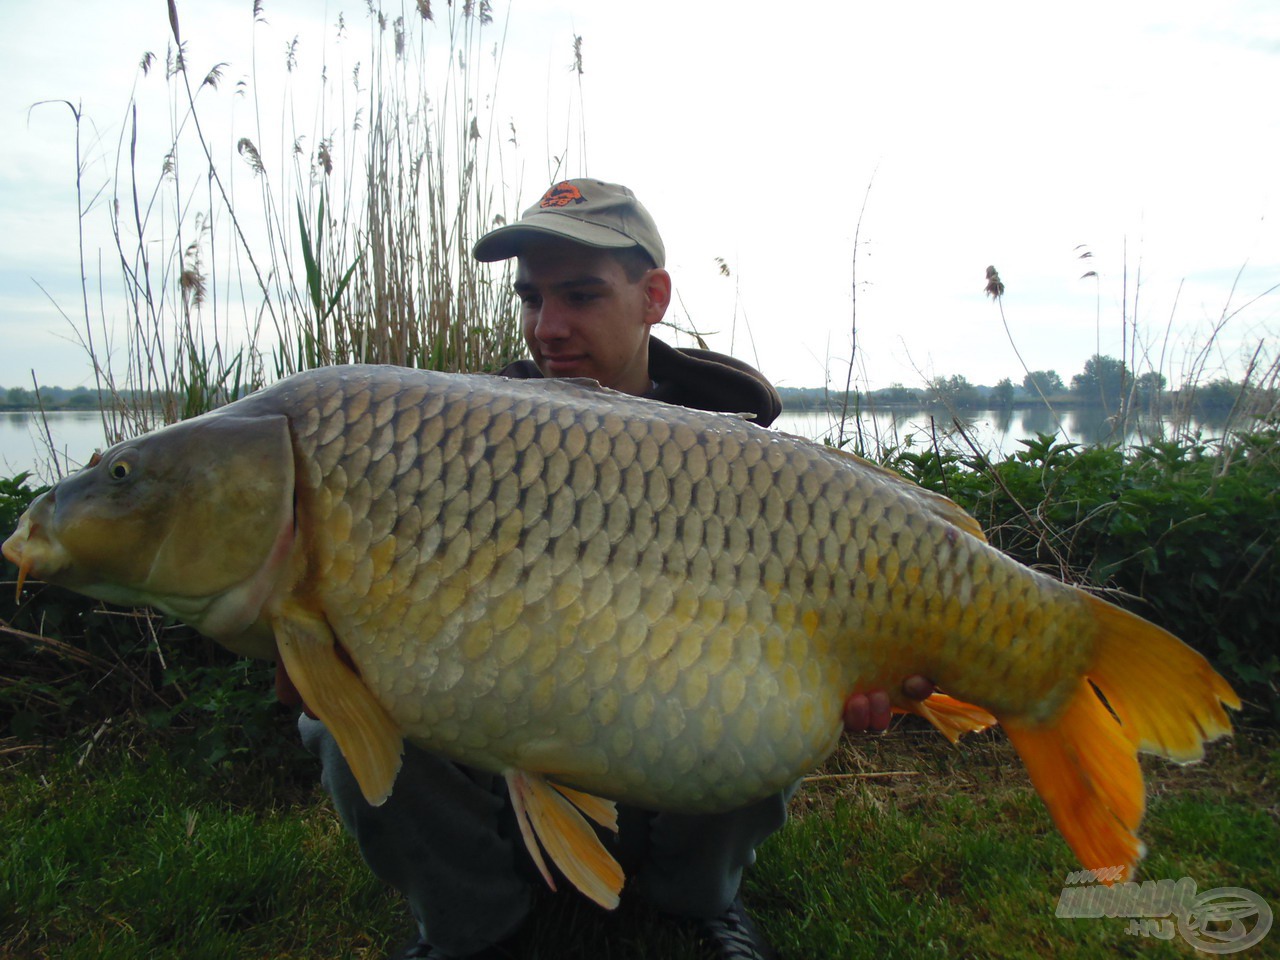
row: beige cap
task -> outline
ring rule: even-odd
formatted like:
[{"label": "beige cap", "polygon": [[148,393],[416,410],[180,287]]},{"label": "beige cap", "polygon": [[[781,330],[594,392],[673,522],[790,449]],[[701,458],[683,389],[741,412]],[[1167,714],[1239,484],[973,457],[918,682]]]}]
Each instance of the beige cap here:
[{"label": "beige cap", "polygon": [[555,184],[514,223],[493,230],[476,241],[473,252],[476,259],[485,263],[516,257],[524,245],[550,235],[563,237],[594,248],[619,249],[640,246],[652,259],[657,267],[665,266],[665,249],[654,220],[627,187],[590,179],[573,179]]}]

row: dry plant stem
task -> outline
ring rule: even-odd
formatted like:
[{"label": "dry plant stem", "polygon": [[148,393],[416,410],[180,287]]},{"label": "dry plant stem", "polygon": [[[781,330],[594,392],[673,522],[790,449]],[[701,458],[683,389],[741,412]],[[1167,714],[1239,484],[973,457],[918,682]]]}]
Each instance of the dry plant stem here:
[{"label": "dry plant stem", "polygon": [[[931,415],[930,418],[930,433],[933,450],[941,468],[942,461],[936,428],[936,419]],[[945,470],[940,470],[944,494],[949,497],[951,496]],[[953,422],[958,423],[958,418],[953,416]]]},{"label": "dry plant stem", "polygon": [[1022,503],[1014,496],[1001,475],[992,466],[988,458],[975,444],[958,418],[953,418],[953,423],[962,438],[976,457],[986,473],[1021,514],[1030,528],[1035,531],[1040,543],[1053,557],[1059,568],[1059,577],[1064,580],[1069,580],[1071,571],[1066,558],[1054,546],[1047,525],[1039,518],[1030,513]]},{"label": "dry plant stem", "polygon": [[113,669],[113,664],[74,645],[50,636],[32,633],[15,628],[6,621],[0,619],[0,633],[11,635],[39,647],[46,648],[62,657],[94,668],[102,672],[107,672]]},{"label": "dry plant stem", "polygon": [[[209,179],[217,187],[227,213],[240,241],[241,248],[249,263],[264,295],[268,293],[268,287],[252,253],[252,249],[245,236],[235,212],[234,206],[223,184],[202,129],[185,64],[180,69],[190,111],[189,115],[196,131],[201,148],[208,163]],[[168,4],[172,33],[181,52],[182,45],[179,34],[176,6],[174,0],[169,0]],[[264,307],[274,316],[274,311],[269,296],[264,296]]]},{"label": "dry plant stem", "polygon": [[[851,259],[851,320],[850,335],[851,353],[847,368],[846,381],[842,404],[837,447],[844,448],[849,438],[845,437],[844,426],[849,416],[849,398],[857,353],[857,261],[861,226],[877,170],[874,170],[868,182],[856,222],[853,240],[853,253]],[[862,442],[860,418],[856,418],[859,448]]]},{"label": "dry plant stem", "polygon": [[[303,152],[287,90],[279,123],[263,119],[270,110],[259,95],[256,59],[250,99],[258,144],[266,129],[279,129],[279,167],[268,167],[253,140],[231,133],[233,165],[226,171],[213,158],[207,114],[224,106],[217,96],[221,64],[192,85],[174,2],[169,4],[169,25],[175,44],[163,76],[169,96],[169,146],[155,187],[148,187],[139,167],[145,123],[132,96],[117,148],[110,221],[125,300],[124,349],[111,349],[113,305],[102,302],[99,318],[89,314],[83,222],[89,211],[83,188],[79,110],[69,103],[76,126],[77,190],[82,231],[81,341],[93,363],[103,405],[104,430],[112,442],[199,413],[262,384],[266,367],[279,376],[321,364],[376,361],[453,370],[496,370],[522,352],[516,305],[507,274],[471,260],[472,241],[504,217],[493,178],[503,165],[493,92],[481,87],[488,56],[480,26],[490,21],[487,4],[449,6],[448,47],[438,55],[427,43],[425,22],[415,43],[405,43],[415,24],[369,9],[372,75],[342,71],[341,137],[325,127],[331,83],[324,71],[312,150]],[[296,247],[312,221],[315,258],[304,277]],[[247,191],[235,192],[234,170],[247,160],[257,182]],[[353,118],[347,114],[349,85],[361,102]],[[432,77],[440,78],[440,96],[423,95]],[[145,76],[156,59],[148,54],[139,69]],[[225,239],[218,223],[223,214],[231,220]],[[263,329],[274,330],[274,343],[262,344]],[[255,37],[262,9],[254,6]],[[247,346],[230,346],[247,333]],[[492,59],[500,67],[500,45]]]},{"label": "dry plant stem", "polygon": [[1001,320],[1008,340],[1025,374],[1027,374],[1033,387],[1054,420],[1057,431],[1063,436],[1064,440],[1069,441],[1069,437],[1063,427],[1060,419],[1049,400],[1045,396],[1036,378],[1030,377],[1031,372],[1021,354],[1012,335],[1003,307],[1003,293],[994,293],[993,298],[997,304]]},{"label": "dry plant stem", "polygon": [[803,782],[808,783],[857,779],[878,779],[882,778],[920,776],[922,772],[909,770],[899,770],[895,771],[861,772],[810,775],[803,778]]}]

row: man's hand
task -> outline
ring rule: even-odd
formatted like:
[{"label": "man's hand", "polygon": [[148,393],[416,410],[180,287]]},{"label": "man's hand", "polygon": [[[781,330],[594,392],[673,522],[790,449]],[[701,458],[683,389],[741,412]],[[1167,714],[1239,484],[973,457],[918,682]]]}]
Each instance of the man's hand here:
[{"label": "man's hand", "polygon": [[[874,690],[867,693],[855,693],[846,700],[843,712],[843,719],[846,732],[851,733],[870,732],[881,733],[888,729],[891,717],[891,702],[886,690]],[[911,699],[926,700],[934,691],[934,683],[923,676],[913,675],[904,680],[902,687],[903,694]]]}]

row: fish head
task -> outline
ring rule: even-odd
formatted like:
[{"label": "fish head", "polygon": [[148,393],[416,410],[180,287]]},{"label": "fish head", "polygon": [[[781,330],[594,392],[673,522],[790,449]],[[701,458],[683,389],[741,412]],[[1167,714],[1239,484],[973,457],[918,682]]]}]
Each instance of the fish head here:
[{"label": "fish head", "polygon": [[241,417],[216,412],[116,445],[33,501],[2,548],[4,556],[19,568],[19,586],[29,576],[108,602],[125,605],[152,605],[185,621],[216,640],[232,637],[253,627],[287,560],[293,543],[294,460],[288,422],[284,416]]}]

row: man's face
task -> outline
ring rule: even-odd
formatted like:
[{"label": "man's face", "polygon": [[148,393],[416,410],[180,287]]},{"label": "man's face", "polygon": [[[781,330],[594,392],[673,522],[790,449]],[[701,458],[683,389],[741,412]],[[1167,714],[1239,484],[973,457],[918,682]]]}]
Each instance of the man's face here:
[{"label": "man's face", "polygon": [[613,389],[640,395],[648,390],[647,337],[650,327],[661,320],[670,297],[670,280],[664,269],[649,270],[636,282],[629,281],[621,264],[607,252],[551,237],[519,253],[514,289],[522,302],[522,331],[533,360],[546,377],[587,377]]}]

